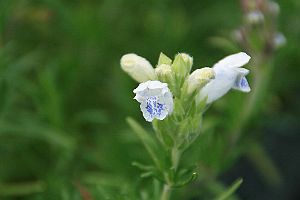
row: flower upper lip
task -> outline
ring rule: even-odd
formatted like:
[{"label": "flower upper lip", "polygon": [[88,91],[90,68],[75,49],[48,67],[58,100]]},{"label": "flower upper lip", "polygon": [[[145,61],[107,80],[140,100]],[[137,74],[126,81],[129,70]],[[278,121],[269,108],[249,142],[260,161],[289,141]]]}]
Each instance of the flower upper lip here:
[{"label": "flower upper lip", "polygon": [[168,86],[168,84],[166,83],[162,83],[159,81],[153,81],[152,80],[150,85],[149,82],[151,81],[149,81],[142,83],[135,89],[132,91],[135,93],[142,91],[148,88],[149,89],[163,89],[163,88]]},{"label": "flower upper lip", "polygon": [[214,68],[217,67],[225,67],[234,68],[238,68],[248,63],[251,58],[250,56],[243,52],[239,52],[241,53],[233,54],[231,55],[226,57],[218,62],[213,66]]}]

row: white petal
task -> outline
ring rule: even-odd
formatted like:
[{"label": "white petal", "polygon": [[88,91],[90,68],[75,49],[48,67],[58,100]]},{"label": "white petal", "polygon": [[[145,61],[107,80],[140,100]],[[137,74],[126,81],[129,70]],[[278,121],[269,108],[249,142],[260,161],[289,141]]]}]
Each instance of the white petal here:
[{"label": "white petal", "polygon": [[147,81],[143,83],[140,83],[138,87],[132,91],[135,93],[137,93],[143,91],[148,88],[148,89],[152,90],[153,89],[163,89],[167,87],[168,86],[167,83],[163,83],[159,81]]},{"label": "white petal", "polygon": [[141,103],[141,102],[145,101],[145,97],[139,94],[136,94],[134,98],[136,100]]},{"label": "white petal", "polygon": [[147,106],[145,102],[146,101],[142,102],[140,105],[140,108],[142,112],[143,116],[144,117],[146,121],[150,122],[153,121],[154,117],[154,115],[151,115],[150,112],[149,113],[146,107]]},{"label": "white petal", "polygon": [[159,81],[148,81],[148,88],[151,89],[161,89],[167,87],[167,83],[163,83]]},{"label": "white petal", "polygon": [[140,83],[138,87],[133,90],[134,93],[136,93],[144,91],[146,88],[147,90],[148,84],[148,80],[147,82],[141,83]]},{"label": "white petal", "polygon": [[227,93],[232,87],[235,82],[238,72],[230,68],[213,68],[215,72],[215,79],[212,80],[201,89],[199,94],[198,96],[198,100],[202,100],[203,99],[207,96],[207,103],[210,103],[218,99]]},{"label": "white petal", "polygon": [[242,68],[235,68],[234,70],[238,72],[242,75],[244,76],[248,75],[250,71],[248,69]]},{"label": "white petal", "polygon": [[173,98],[171,93],[169,92],[167,93],[165,93],[162,101],[164,101],[162,102],[166,105],[166,109],[167,109],[169,114],[171,114],[173,111]]},{"label": "white petal", "polygon": [[230,55],[221,60],[213,66],[216,67],[228,67],[233,68],[240,67],[248,63],[251,57],[245,53],[244,52],[240,52],[240,53]]},{"label": "white petal", "polygon": [[220,98],[224,95],[231,89],[232,85],[231,83],[225,82],[219,79],[220,80],[215,79],[208,83],[207,85],[202,88],[199,94],[198,99],[201,100],[207,97],[207,102],[208,104]]}]

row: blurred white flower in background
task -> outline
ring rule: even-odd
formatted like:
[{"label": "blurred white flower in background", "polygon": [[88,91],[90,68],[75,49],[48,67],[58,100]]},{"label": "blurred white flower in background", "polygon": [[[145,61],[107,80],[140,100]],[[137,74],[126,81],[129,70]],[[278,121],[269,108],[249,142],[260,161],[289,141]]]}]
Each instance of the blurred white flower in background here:
[{"label": "blurred white flower in background", "polygon": [[284,35],[282,33],[279,32],[275,33],[275,34],[273,38],[273,42],[275,47],[278,48],[279,48],[285,45],[286,43],[286,39]]},{"label": "blurred white flower in background", "polygon": [[242,52],[228,56],[221,60],[212,67],[215,73],[215,78],[206,84],[200,91],[198,95],[198,100],[200,101],[207,97],[207,102],[208,104],[218,99],[227,93],[230,89],[234,89],[239,90],[243,92],[250,92],[250,88],[247,80],[245,77],[249,72],[249,70],[240,67],[248,63],[251,57],[243,52]]},{"label": "blurred white flower in background", "polygon": [[258,10],[254,10],[252,11],[248,13],[247,12],[246,19],[250,24],[259,24],[264,21],[264,16],[262,12]]},{"label": "blurred white flower in background", "polygon": [[155,72],[153,67],[152,66],[149,61],[144,58],[132,53],[122,56],[120,64],[121,64],[121,68],[127,73],[135,80],[138,82],[144,82],[150,80],[155,80],[156,78]]},{"label": "blurred white flower in background", "polygon": [[162,120],[172,113],[173,109],[173,98],[172,94],[169,89],[167,84],[159,81],[148,81],[143,83],[142,83],[135,89],[132,91],[137,95],[133,98],[136,99],[140,104],[141,102],[140,107],[143,114],[143,117],[149,122],[153,121],[154,118],[161,120]]}]

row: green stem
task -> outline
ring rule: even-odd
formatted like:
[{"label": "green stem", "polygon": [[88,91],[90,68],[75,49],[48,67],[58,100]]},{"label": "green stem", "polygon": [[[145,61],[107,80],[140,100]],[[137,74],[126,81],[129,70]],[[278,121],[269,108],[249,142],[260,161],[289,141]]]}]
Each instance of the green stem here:
[{"label": "green stem", "polygon": [[[250,120],[255,114],[259,113],[265,101],[264,100],[268,94],[268,89],[271,82],[272,73],[274,68],[274,66],[267,58],[263,59],[258,56],[254,59],[255,66],[261,67],[255,71],[255,81],[253,85],[251,97],[246,101],[238,118],[240,122],[236,124],[230,132],[231,134],[231,144],[230,151],[234,150],[234,147],[240,138],[243,132],[243,130],[247,125]],[[280,183],[280,175],[276,167],[272,161],[267,155],[265,151],[259,146],[258,141],[252,145],[252,147],[248,149],[247,156],[255,165],[264,177],[268,178],[269,183],[274,181],[274,185]]]},{"label": "green stem", "polygon": [[259,144],[255,143],[254,143],[250,145],[248,150],[247,155],[248,158],[260,173],[263,177],[263,180],[267,182],[270,186],[279,186],[281,183],[281,177],[279,172],[273,162],[265,151]]},{"label": "green stem", "polygon": [[180,160],[181,156],[181,153],[175,146],[172,150],[171,154],[173,155],[171,155],[172,161],[172,167],[176,173]]},{"label": "green stem", "polygon": [[171,195],[171,187],[167,184],[165,184],[163,188],[162,194],[160,200],[169,200]]},{"label": "green stem", "polygon": [[261,59],[257,56],[257,58],[254,58],[254,66],[258,66],[262,69],[255,71],[255,81],[253,85],[252,92],[250,98],[246,101],[241,110],[240,115],[238,118],[240,122],[236,124],[230,132],[232,133],[232,146],[234,146],[240,137],[244,128],[252,117],[255,114],[260,111],[262,104],[263,98],[264,100],[267,94],[268,94],[267,90],[270,82],[271,80],[271,75],[273,70],[273,66],[271,63]]},{"label": "green stem", "polygon": [[[176,145],[172,148],[171,153],[171,159],[172,165],[171,169],[174,170],[174,175],[176,178],[176,173],[179,165],[182,152],[176,147]],[[164,184],[160,200],[170,200],[171,194],[172,186],[174,182],[173,178],[172,177],[171,181],[169,177],[166,177],[166,184]],[[167,172],[166,174],[168,174]]]}]

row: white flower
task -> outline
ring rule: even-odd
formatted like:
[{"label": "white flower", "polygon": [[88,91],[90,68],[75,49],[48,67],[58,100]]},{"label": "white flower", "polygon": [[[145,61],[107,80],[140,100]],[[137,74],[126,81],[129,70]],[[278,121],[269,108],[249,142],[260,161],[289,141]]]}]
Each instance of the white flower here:
[{"label": "white flower", "polygon": [[135,89],[132,91],[137,95],[133,98],[136,99],[140,104],[141,102],[140,107],[142,112],[145,119],[150,122],[155,118],[161,120],[163,120],[168,115],[172,113],[173,109],[173,98],[172,94],[169,89],[167,84],[159,81],[148,81],[143,83],[142,83]]},{"label": "white flower", "polygon": [[198,100],[200,101],[207,97],[207,103],[211,103],[224,95],[232,88],[244,92],[250,92],[250,88],[246,78],[245,77],[249,72],[249,70],[240,67],[248,63],[251,57],[245,53],[241,52],[240,53],[234,54],[226,57],[214,65],[212,69],[214,70],[215,74],[215,79],[212,80],[201,89],[198,95]]},{"label": "white flower", "polygon": [[140,83],[143,82],[156,79],[156,77],[154,69],[148,60],[135,54],[131,53],[132,54],[127,54],[123,56],[122,57],[120,62],[121,66],[122,69],[127,73],[135,80]]}]

